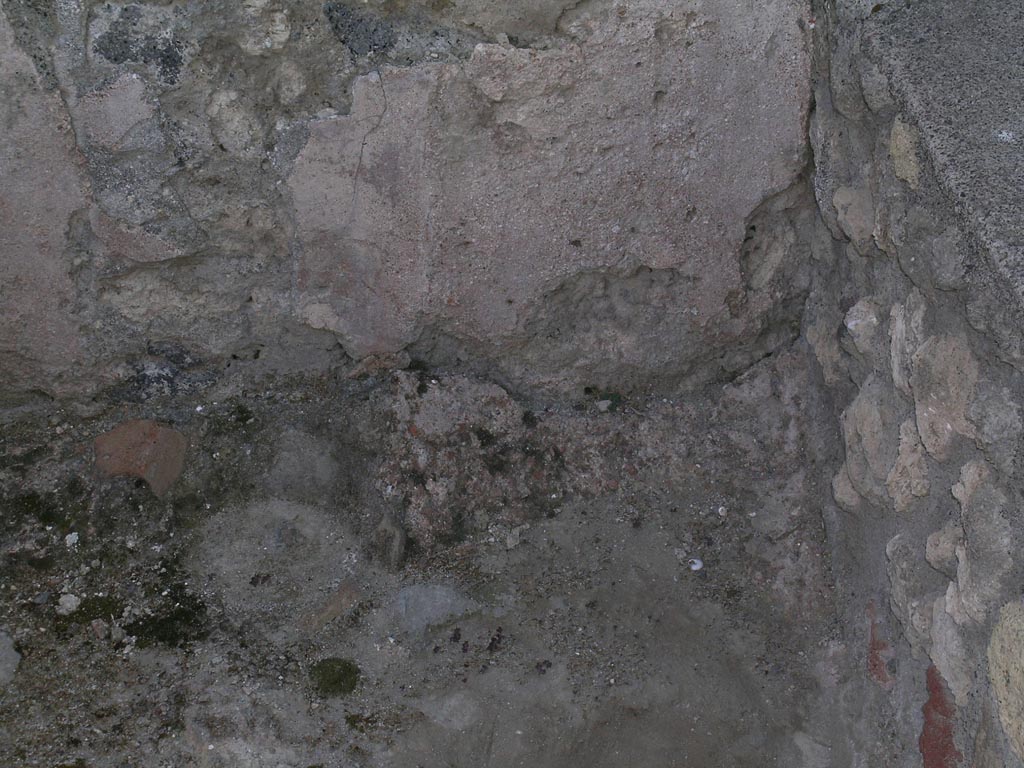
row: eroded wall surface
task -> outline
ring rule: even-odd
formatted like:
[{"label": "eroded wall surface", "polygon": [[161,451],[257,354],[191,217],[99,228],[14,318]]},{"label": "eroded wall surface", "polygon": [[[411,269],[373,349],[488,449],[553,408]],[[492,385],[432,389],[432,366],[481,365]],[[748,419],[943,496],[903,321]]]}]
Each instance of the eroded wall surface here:
[{"label": "eroded wall surface", "polygon": [[11,399],[34,391],[57,397],[104,390],[188,389],[258,356],[267,369],[299,370],[351,361],[386,365],[410,360],[485,368],[519,386],[561,389],[585,385],[631,387],[683,380],[706,381],[741,369],[794,336],[807,252],[797,219],[809,213],[800,186],[810,99],[807,9],[804,1],[654,2],[413,3],[275,2],[107,3],[6,0],[0,18],[6,117],[0,139],[4,221],[4,290],[0,314],[1,384]]},{"label": "eroded wall surface", "polygon": [[[797,765],[1020,766],[1024,757],[1024,686],[1020,495],[1024,345],[1021,292],[1021,12],[1010,4],[880,3],[722,2],[308,2],[106,3],[3,0],[0,24],[0,406],[98,395],[100,404],[5,440],[3,478],[21,494],[11,562],[32,589],[56,567],[80,570],[36,594],[24,586],[16,644],[0,635],[3,680],[39,639],[34,610],[66,632],[81,591],[102,586],[102,542],[84,521],[109,506],[119,547],[134,548],[127,509],[153,516],[142,526],[152,548],[183,519],[228,539],[235,513],[263,532],[291,519],[299,544],[336,524],[327,510],[341,474],[334,450],[353,459],[349,506],[387,606],[406,535],[422,557],[449,556],[468,538],[507,551],[573,494],[574,526],[599,507],[594,536],[618,536],[625,503],[662,504],[666,530],[688,542],[670,562],[686,576],[690,554],[734,568],[692,593],[733,609],[751,599],[770,633],[739,655],[782,696],[796,668],[815,697],[790,702],[808,717],[758,711],[779,753]],[[192,742],[167,754],[201,753],[214,740],[249,758],[244,707],[228,725],[206,722],[224,702],[181,703],[206,684],[178,665],[173,680],[183,700],[163,702],[169,730],[189,724]],[[215,546],[179,552],[211,585],[202,598],[276,633],[248,592],[271,582],[224,563],[248,561],[243,541],[229,558]],[[308,378],[260,392],[257,412],[240,381],[336,368],[405,389],[393,407],[358,418],[349,433],[323,424],[327,389],[339,414],[369,397],[348,380]],[[728,377],[740,382],[742,408],[727,397],[622,423],[629,440],[601,423],[630,391],[692,387]],[[472,697],[422,699],[416,709],[446,734],[460,723],[502,721],[501,697],[483,684]],[[559,392],[586,417],[551,416],[550,449],[527,439],[537,420],[513,392]],[[125,594],[127,613],[92,631],[107,652],[132,646],[117,624],[160,615],[159,594]],[[357,598],[332,582],[328,602],[303,602],[309,637],[348,614]],[[604,757],[605,709],[587,709],[568,757]],[[745,519],[687,483],[711,470],[743,489]],[[648,709],[660,742],[632,744],[641,754],[671,755],[677,722]],[[410,415],[439,388],[456,391],[439,428]],[[294,683],[326,646],[322,637],[279,665]],[[506,635],[480,623],[473,661],[483,664]],[[553,689],[538,650],[540,684],[522,695],[529,708]],[[565,614],[564,637],[589,620],[590,598]],[[814,635],[779,642],[801,625],[800,606],[814,608]],[[683,663],[663,702],[685,707]],[[438,635],[454,670],[468,653]],[[477,606],[447,592],[430,595],[465,612]],[[612,685],[588,668],[588,696]],[[835,466],[830,494],[818,488],[818,473]],[[627,600],[611,576],[601,599]],[[757,727],[736,753],[757,754]],[[724,510],[717,535],[700,517]],[[666,498],[701,508],[688,520]],[[465,753],[478,760],[492,745],[473,742]],[[282,742],[308,743],[308,723]],[[835,461],[829,436],[839,432],[844,456]],[[271,617],[288,625],[298,615],[275,607]],[[308,578],[299,568],[268,590]],[[212,652],[211,676],[231,665]],[[74,619],[81,658],[93,658]],[[731,734],[731,703],[716,722]],[[619,565],[646,562],[634,548]],[[569,589],[577,574],[549,581]],[[89,685],[88,670],[65,685]]]},{"label": "eroded wall surface", "polygon": [[806,307],[805,331],[840,408],[845,460],[833,479],[833,496],[841,509],[829,517],[836,577],[846,588],[845,624],[860,652],[864,697],[872,716],[849,716],[865,756],[886,764],[940,768],[1021,765],[1021,578],[1020,454],[1024,392],[1019,264],[1021,194],[1018,180],[1022,161],[1019,105],[1024,84],[1016,43],[1024,23],[1020,9],[986,2],[966,9],[953,2],[921,4],[848,4],[822,18],[830,51],[818,83],[811,137],[816,163],[815,188],[822,215],[834,238],[828,248],[814,251],[823,268]]}]

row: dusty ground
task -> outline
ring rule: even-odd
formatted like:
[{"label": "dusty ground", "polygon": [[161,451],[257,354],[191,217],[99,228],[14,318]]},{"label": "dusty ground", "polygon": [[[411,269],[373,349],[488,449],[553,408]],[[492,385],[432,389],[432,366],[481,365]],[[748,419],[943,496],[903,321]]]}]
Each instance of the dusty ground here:
[{"label": "dusty ground", "polygon": [[[525,402],[490,383],[411,370],[354,380],[328,376],[240,391],[139,398],[135,405],[97,406],[95,415],[29,415],[5,426],[0,461],[4,514],[0,625],[12,639],[21,662],[0,697],[0,764],[23,766],[599,766],[806,766],[842,764],[842,749],[827,704],[844,652],[836,628],[821,506],[827,492],[821,478],[835,451],[801,351],[769,357],[736,382],[684,398],[640,400],[588,390],[574,403]],[[106,477],[95,468],[94,438],[127,419],[150,418],[187,437],[184,474],[159,499],[142,478]]]}]

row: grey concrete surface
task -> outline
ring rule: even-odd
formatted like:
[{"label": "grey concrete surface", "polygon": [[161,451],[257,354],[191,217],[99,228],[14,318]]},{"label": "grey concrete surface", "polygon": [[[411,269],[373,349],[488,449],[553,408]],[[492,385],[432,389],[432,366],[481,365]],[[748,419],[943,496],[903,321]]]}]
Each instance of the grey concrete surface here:
[{"label": "grey concrete surface", "polygon": [[1024,188],[1019,181],[1024,175],[1024,61],[1020,54],[1020,40],[1024,30],[1024,10],[1016,3],[983,2],[967,4],[943,0],[925,3],[911,3],[868,23],[864,32],[869,49],[889,76],[894,95],[922,136],[921,151],[936,168],[937,178],[1019,299],[1024,299]]}]

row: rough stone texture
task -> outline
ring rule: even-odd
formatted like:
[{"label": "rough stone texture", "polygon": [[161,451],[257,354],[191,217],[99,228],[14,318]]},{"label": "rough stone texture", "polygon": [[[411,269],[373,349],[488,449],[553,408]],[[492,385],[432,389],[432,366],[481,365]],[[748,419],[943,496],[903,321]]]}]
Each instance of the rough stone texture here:
[{"label": "rough stone texture", "polygon": [[956,585],[958,607],[972,619],[981,622],[990,608],[996,607],[1013,560],[1012,555],[1018,543],[1008,516],[1006,495],[994,482],[992,474],[985,464],[975,461],[962,467],[960,480],[951,491],[961,505],[961,519],[964,532],[964,543],[957,548],[958,567]]},{"label": "rough stone texture", "polygon": [[930,636],[932,632],[933,614],[931,601],[921,595],[927,595],[930,587],[936,581],[935,575],[920,558],[909,538],[903,534],[899,534],[886,544],[886,555],[888,563],[888,575],[890,586],[890,607],[903,629],[903,634],[916,658],[926,656]]},{"label": "rough stone texture", "polygon": [[404,588],[396,594],[392,608],[397,626],[410,635],[422,635],[428,628],[446,624],[479,608],[479,605],[456,590],[441,584],[421,584]]},{"label": "rough stone texture", "polygon": [[6,631],[0,631],[0,690],[13,680],[21,659],[20,655],[15,648],[14,641]]},{"label": "rough stone texture", "polygon": [[[18,765],[26,754],[43,765],[238,766],[414,766],[423,764],[568,766],[753,764],[768,762],[809,768],[852,759],[844,727],[862,702],[843,698],[852,652],[834,633],[834,594],[818,507],[837,448],[826,403],[817,399],[806,351],[797,346],[760,363],[735,382],[678,398],[607,397],[597,393],[575,402],[525,400],[486,380],[428,372],[393,372],[357,381],[336,375],[244,392],[176,393],[132,406],[178,424],[193,445],[184,475],[159,499],[137,483],[92,474],[81,447],[93,433],[109,431],[117,414],[104,411],[73,424],[21,418],[15,444],[0,434],[0,493],[13,501],[2,525],[0,618],[24,651],[18,674],[0,698],[0,728],[18,739],[0,738],[0,764]],[[323,696],[314,671],[329,657],[359,668],[355,688],[338,697]],[[305,461],[312,481],[332,490],[301,501],[273,497],[270,472],[296,479]],[[398,565],[373,545],[383,518],[408,533]],[[62,616],[56,594],[78,596],[77,610]],[[81,533],[76,547],[64,546],[67,529]],[[317,467],[314,446],[335,461]]]},{"label": "rough stone texture", "polygon": [[976,661],[969,654],[963,632],[946,609],[946,595],[936,598],[933,606],[931,628],[932,659],[938,672],[946,682],[958,706],[967,706],[970,702],[970,697],[974,684]]},{"label": "rough stone texture", "polygon": [[928,536],[926,544],[926,559],[931,566],[951,580],[956,578],[957,559],[956,554],[958,548],[962,545],[963,535],[963,529],[958,520],[957,522],[949,521],[939,530],[934,532]]},{"label": "rough stone texture", "polygon": [[984,383],[978,389],[976,399],[972,402],[967,417],[976,427],[976,439],[985,451],[987,459],[1003,473],[1010,476],[1013,472],[1021,437],[1024,432],[1024,422],[1021,415],[1021,408],[1010,389],[997,380]]},{"label": "rough stone texture", "polygon": [[137,75],[126,73],[104,90],[89,94],[78,103],[74,112],[76,132],[82,145],[115,151],[125,147],[131,133],[140,123],[153,117],[157,111],[147,98],[145,81]]},{"label": "rough stone texture", "polygon": [[872,375],[864,384],[855,400],[843,414],[842,425],[846,448],[846,469],[853,487],[860,494],[881,503],[886,503],[888,499],[887,479],[898,456],[898,426],[899,422],[898,405],[891,393],[881,380]]},{"label": "rough stone texture", "polygon": [[[1020,303],[1018,99],[1022,13],[1004,4],[854,0],[823,2],[491,0],[94,3],[3,0],[0,21],[2,234],[0,321],[1,619],[24,657],[0,700],[0,763],[62,765],[349,766],[651,764],[1021,768],[1015,619],[1000,607],[1019,603],[1024,332]],[[325,698],[317,671],[326,658],[353,672],[342,696]],[[118,448],[98,457],[119,473],[96,472],[88,446],[99,433]]]},{"label": "rough stone texture", "polygon": [[0,154],[0,356],[0,400],[36,389],[66,395],[84,358],[75,310],[76,294],[70,274],[72,262],[65,236],[71,214],[85,204],[85,186],[68,117],[58,93],[43,91],[31,59],[18,47],[4,12],[0,9]]},{"label": "rough stone texture", "polygon": [[911,396],[911,376],[913,356],[922,342],[923,326],[927,306],[920,292],[913,288],[905,303],[893,305],[890,315],[890,341],[892,378],[895,386],[905,395]]},{"label": "rough stone texture", "polygon": [[1024,13],[1018,5],[991,2],[980,3],[965,15],[954,0],[923,4],[909,3],[874,26],[870,41],[890,76],[889,81],[920,135],[939,182],[980,237],[1003,277],[1019,298],[1024,296],[1024,226],[1018,214],[1024,204],[1024,193],[1018,181],[1024,171],[1024,154],[1019,149],[1024,136],[1016,106],[1024,96],[1024,65],[1016,54],[1017,41],[1024,26]]},{"label": "rough stone texture", "polygon": [[837,214],[838,223],[843,233],[855,243],[864,248],[870,247],[875,226],[874,213],[874,204],[869,189],[843,186],[836,189],[832,201]]},{"label": "rough stone texture", "polygon": [[889,667],[895,656],[894,649],[883,633],[884,624],[880,619],[874,602],[870,602],[866,611],[867,623],[867,644],[866,663],[867,673],[872,681],[883,690],[889,691],[895,686],[895,680]]},{"label": "rough stone texture", "polygon": [[886,480],[886,484],[896,512],[906,512],[911,506],[914,499],[928,496],[930,486],[923,446],[913,420],[908,419],[901,424],[899,430],[899,454]]},{"label": "rough stone texture", "polygon": [[[815,155],[814,189],[824,223],[839,244],[817,243],[805,330],[841,409],[846,456],[832,487],[843,514],[828,522],[836,543],[832,563],[838,578],[871,595],[885,594],[895,624],[884,676],[872,665],[874,624],[864,633],[871,679],[887,678],[893,698],[881,704],[866,728],[895,727],[919,748],[885,756],[881,750],[864,750],[864,761],[888,765],[1020,765],[1001,722],[988,709],[993,692],[986,669],[987,646],[999,607],[1019,597],[1020,402],[1024,395],[1019,286],[1012,264],[1019,223],[1006,215],[1018,206],[1019,186],[1005,181],[1020,172],[1019,153],[998,143],[996,123],[1014,123],[1020,67],[1011,54],[1024,19],[1018,9],[985,2],[965,14],[951,3],[895,2],[844,2],[822,7],[824,64],[815,73],[815,112],[809,132]],[[864,603],[851,598],[845,612],[848,627],[859,622]],[[923,705],[924,730],[910,736],[911,727]],[[891,459],[881,488],[879,458]],[[982,55],[976,43],[984,37],[990,55]]]},{"label": "rough stone texture", "polygon": [[125,475],[144,479],[157,496],[163,495],[180,476],[183,470],[187,445],[186,437],[176,430],[148,420],[130,420],[97,437],[94,442],[95,466],[102,473],[113,476]]},{"label": "rough stone texture", "polygon": [[219,376],[246,370],[305,370],[367,360],[409,359],[491,371],[523,388],[667,387],[731,376],[794,338],[800,302],[807,289],[805,232],[812,216],[802,185],[810,95],[806,0],[773,0],[751,9],[743,2],[527,3],[511,8],[485,0],[428,4],[271,3],[101,4],[91,13],[71,2],[44,14],[51,34],[40,40],[42,21],[32,2],[10,0],[2,20],[5,104],[19,104],[3,133],[5,205],[5,289],[0,306],[0,350],[11,357],[0,385],[13,398],[34,389],[50,395],[85,394],[110,386],[129,387],[152,339],[186,348]]},{"label": "rough stone texture", "polygon": [[978,365],[964,340],[951,337],[932,337],[924,342],[913,356],[911,386],[914,391],[918,431],[924,445],[933,456],[940,460],[946,460],[953,439],[956,434],[973,437],[975,433],[974,425],[967,420],[967,413],[978,377]]},{"label": "rough stone texture", "polygon": [[1024,605],[1018,600],[1004,605],[999,614],[999,619],[993,631],[988,647],[989,678],[998,706],[1000,721],[1012,747],[1018,758],[1024,759]]},{"label": "rough stone texture", "polygon": [[[335,332],[353,357],[397,353],[430,330],[506,364],[499,353],[528,345],[529,368],[513,371],[520,378],[554,384],[572,378],[606,386],[616,379],[689,370],[692,362],[757,335],[773,302],[770,292],[795,235],[740,263],[740,252],[752,214],[762,201],[792,184],[803,166],[802,129],[806,113],[806,59],[797,25],[799,3],[760,5],[753,19],[735,3],[665,5],[639,2],[610,13],[585,14],[567,28],[577,43],[543,51],[496,45],[478,45],[465,64],[381,69],[354,81],[352,113],[316,121],[288,179],[300,240],[298,313],[306,323]],[[679,339],[670,361],[650,341],[669,336]],[[657,318],[642,318],[644,304],[657,307]],[[542,335],[530,324],[561,325]]]},{"label": "rough stone texture", "polygon": [[846,314],[842,322],[845,330],[839,345],[861,360],[866,370],[877,368],[888,353],[885,335],[880,329],[884,320],[879,305],[870,298],[864,298],[857,302]]},{"label": "rough stone texture", "polygon": [[1013,758],[995,713],[995,702],[987,701],[984,705],[982,720],[979,726],[974,743],[973,768],[1004,768]]},{"label": "rough stone texture", "polygon": [[893,122],[890,138],[890,150],[895,175],[914,189],[918,188],[920,181],[921,171],[917,154],[919,137],[917,129],[897,117]]}]

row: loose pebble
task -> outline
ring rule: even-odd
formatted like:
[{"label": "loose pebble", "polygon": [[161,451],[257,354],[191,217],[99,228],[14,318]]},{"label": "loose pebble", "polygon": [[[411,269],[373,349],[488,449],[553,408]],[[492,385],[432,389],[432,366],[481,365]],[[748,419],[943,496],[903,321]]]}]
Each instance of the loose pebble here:
[{"label": "loose pebble", "polygon": [[21,656],[15,648],[14,641],[7,632],[0,630],[0,687],[7,685],[13,678],[20,662]]},{"label": "loose pebble", "polygon": [[73,594],[65,594],[60,597],[56,611],[59,615],[66,616],[75,612],[79,607],[81,603],[81,599]]}]

